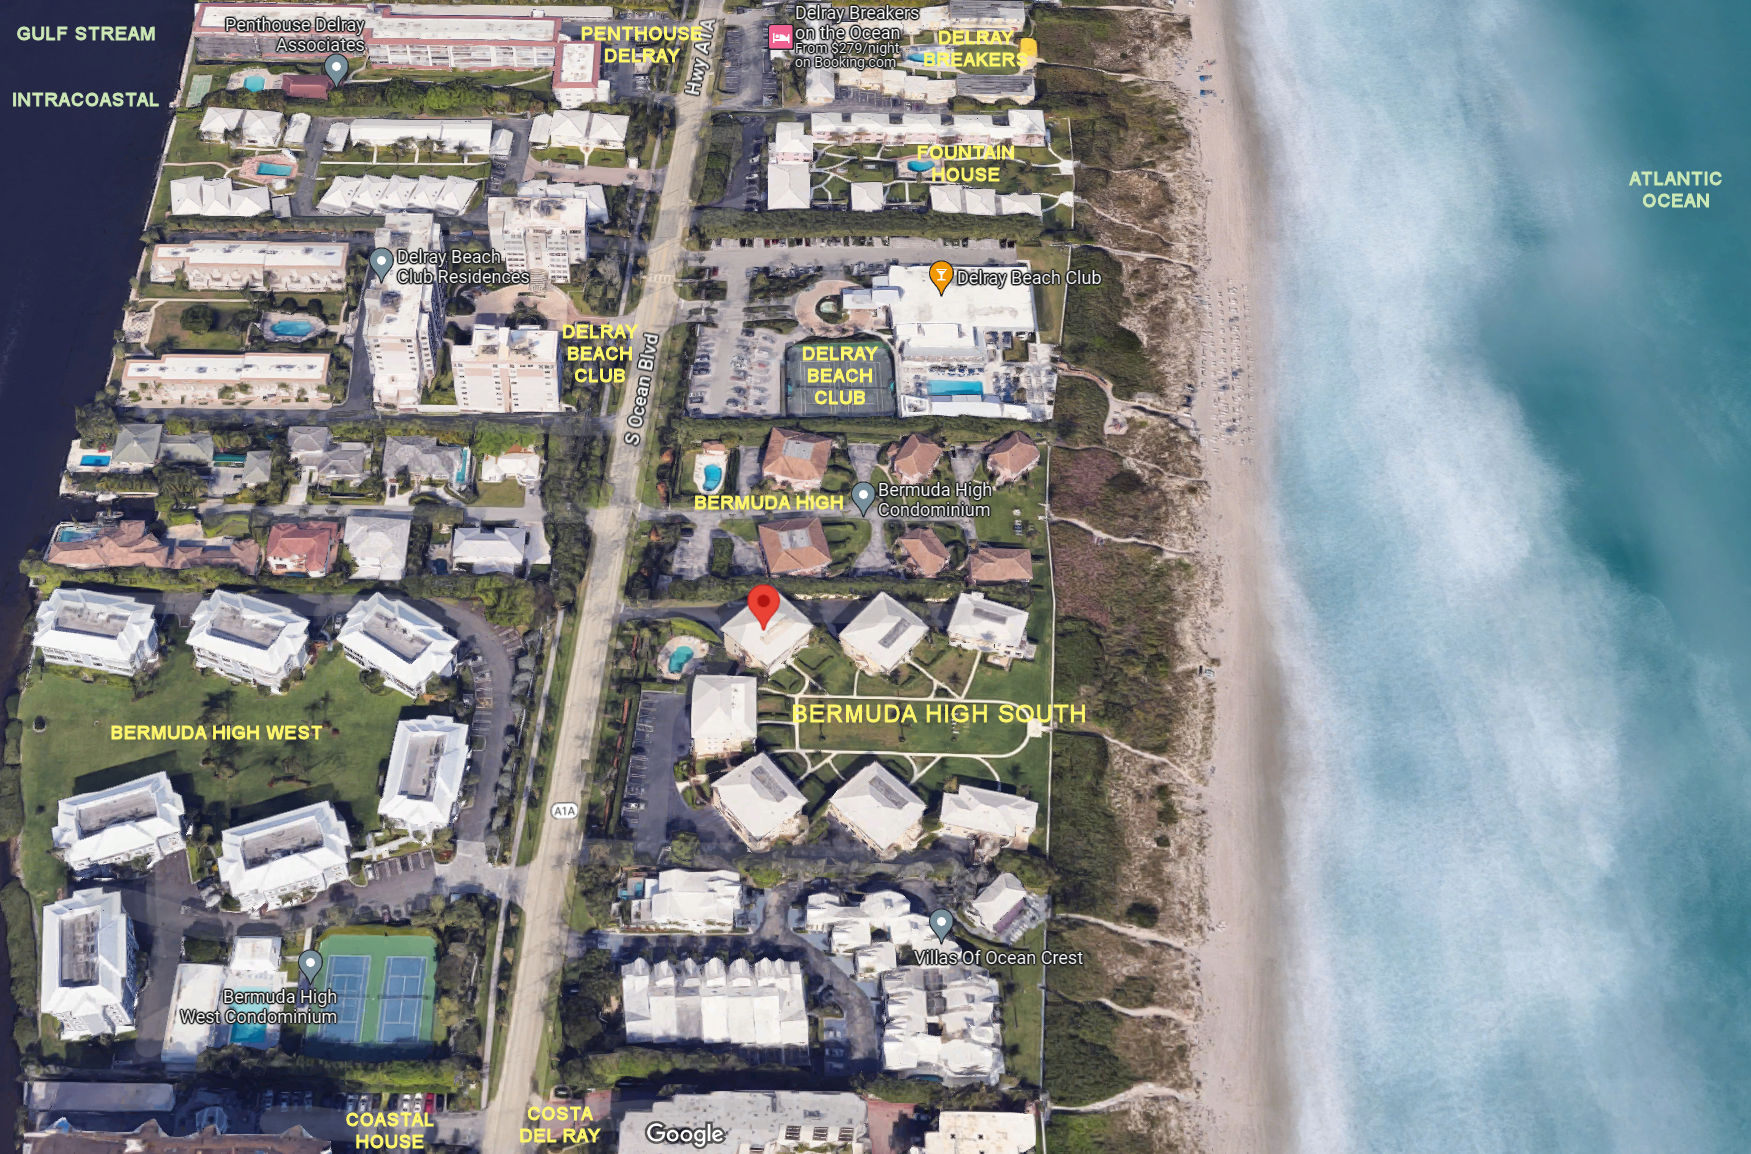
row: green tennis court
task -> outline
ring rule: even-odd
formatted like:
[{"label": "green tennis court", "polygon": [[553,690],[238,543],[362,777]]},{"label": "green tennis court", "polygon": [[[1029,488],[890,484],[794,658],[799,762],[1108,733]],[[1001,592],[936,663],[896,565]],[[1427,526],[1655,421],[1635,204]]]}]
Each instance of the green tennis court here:
[{"label": "green tennis court", "polygon": [[311,1028],[309,1041],[333,1047],[407,1047],[428,1044],[433,1034],[436,941],[427,934],[372,934],[340,932],[321,938],[317,947],[325,958],[317,987],[335,992],[338,1000],[328,1008],[340,1016],[337,1022]]}]

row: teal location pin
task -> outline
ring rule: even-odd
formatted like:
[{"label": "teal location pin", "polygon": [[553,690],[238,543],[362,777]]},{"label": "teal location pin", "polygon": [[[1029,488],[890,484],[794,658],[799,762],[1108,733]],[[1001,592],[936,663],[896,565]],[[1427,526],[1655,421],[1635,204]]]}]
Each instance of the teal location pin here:
[{"label": "teal location pin", "polygon": [[338,87],[346,78],[350,69],[349,61],[345,55],[336,53],[327,57],[324,63],[324,70],[334,87]]},{"label": "teal location pin", "polygon": [[370,253],[369,260],[370,268],[376,275],[380,283],[384,281],[394,266],[395,260],[393,249],[385,248],[377,248]]},{"label": "teal location pin", "polygon": [[852,500],[861,514],[866,514],[876,497],[875,487],[870,482],[858,482],[851,491]]},{"label": "teal location pin", "polygon": [[952,930],[954,922],[954,917],[951,911],[944,909],[938,909],[929,916],[929,926],[940,942],[944,941]]}]

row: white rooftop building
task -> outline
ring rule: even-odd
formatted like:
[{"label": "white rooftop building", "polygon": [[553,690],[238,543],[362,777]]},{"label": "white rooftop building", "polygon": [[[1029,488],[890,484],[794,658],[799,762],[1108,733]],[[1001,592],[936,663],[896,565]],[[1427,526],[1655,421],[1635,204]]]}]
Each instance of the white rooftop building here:
[{"label": "white rooftop building", "polygon": [[547,128],[546,144],[550,147],[571,147],[582,151],[599,150],[625,150],[630,118],[626,115],[561,110],[551,114]]},{"label": "white rooftop building", "polygon": [[940,949],[958,953],[960,946],[953,938],[938,939],[925,914],[912,912],[910,900],[898,891],[882,890],[865,894],[856,905],[847,905],[839,895],[827,892],[809,894],[803,914],[802,928],[805,933],[827,936],[829,952],[854,959],[859,980],[877,976],[898,966],[899,950]]},{"label": "white rooftop building", "polygon": [[[375,405],[384,408],[412,408],[419,403],[422,391],[435,374],[444,321],[444,294],[432,283],[401,284],[397,279],[398,268],[381,281],[370,275],[361,302],[364,312],[361,334],[371,374]],[[442,249],[442,231],[434,215],[419,213],[386,215],[384,226],[374,232],[375,247],[426,252]]]},{"label": "white rooftop building", "polygon": [[938,1117],[936,1129],[924,1133],[924,1154],[1026,1154],[1037,1145],[1037,1125],[1033,1113],[982,1111],[942,1111]]},{"label": "white rooftop building", "polygon": [[982,593],[968,593],[957,596],[947,631],[948,640],[959,647],[981,651],[1003,659],[1032,659],[1037,648],[1027,640],[1029,613],[1025,610],[987,599]]},{"label": "white rooftop building", "polygon": [[170,203],[169,216],[251,217],[270,213],[272,206],[271,190],[260,185],[238,186],[225,177],[207,178],[192,176],[169,181]]},{"label": "white rooftop building", "polygon": [[469,752],[468,727],[452,718],[435,716],[398,722],[379,808],[380,818],[417,834],[430,836],[452,824],[458,805]]},{"label": "white rooftop building", "polygon": [[975,896],[963,911],[968,923],[986,937],[1010,944],[1040,919],[1031,916],[1032,895],[1014,875],[1006,872],[1001,874]]},{"label": "white rooftop building", "polygon": [[184,849],[183,820],[186,807],[165,773],[160,772],[109,788],[65,798],[58,801],[56,823],[50,835],[54,851],[75,874],[94,867],[139,862],[148,870],[166,856]]},{"label": "white rooftop building", "polygon": [[670,1133],[722,1131],[724,1138],[710,1147],[725,1154],[790,1154],[801,1149],[822,1154],[863,1154],[871,1148],[868,1124],[868,1103],[856,1093],[804,1091],[717,1091],[700,1094],[679,1094],[624,1113],[619,1124],[618,1154],[677,1154],[674,1142],[660,1140]]},{"label": "white rooftop building", "polygon": [[804,976],[800,962],[762,959],[752,964],[740,957],[727,965],[716,957],[701,964],[689,957],[676,962],[662,961],[653,965],[640,958],[622,967],[624,1023],[629,1044],[700,1043],[730,1045],[757,1049],[806,1048],[810,1042]]},{"label": "white rooftop building", "polygon": [[128,597],[92,590],[58,587],[38,606],[33,644],[47,662],[82,667],[129,677],[156,661],[159,647],[152,606]]},{"label": "white rooftop building", "polygon": [[769,160],[776,163],[811,164],[815,153],[816,142],[808,133],[805,123],[795,120],[778,121],[774,127],[775,133],[769,148]]},{"label": "white rooftop building", "polygon": [[808,644],[814,625],[790,599],[780,593],[778,606],[763,628],[750,609],[743,607],[723,627],[722,634],[727,652],[733,658],[749,666],[772,669],[782,665]]},{"label": "white rooftop building", "polygon": [[326,400],[320,390],[327,380],[330,354],[270,350],[240,353],[198,352],[172,352],[156,358],[129,358],[122,361],[122,390],[127,396],[137,392],[145,403],[180,405],[210,404],[230,401],[242,403],[307,401],[315,398],[325,406]]},{"label": "white rooftop building", "polygon": [[209,594],[194,611],[188,642],[198,668],[210,669],[230,679],[264,685],[277,692],[282,689],[287,678],[305,668],[309,622],[297,614],[260,598],[221,589]]},{"label": "white rooftop building", "polygon": [[284,114],[276,111],[250,109],[244,111],[241,121],[240,130],[242,143],[247,146],[261,148],[271,148],[279,145],[284,126]]},{"label": "white rooftop building", "polygon": [[534,198],[512,197],[489,197],[487,203],[491,247],[501,256],[508,271],[528,271],[537,287],[546,282],[570,283],[572,266],[587,260],[589,251],[587,231],[589,207],[585,199],[552,197]]},{"label": "white rooftop building", "polygon": [[539,484],[542,462],[541,454],[531,450],[514,450],[499,454],[480,457],[479,481],[488,484],[507,479],[515,479],[525,490],[534,490]]},{"label": "white rooftop building", "polygon": [[885,184],[880,181],[858,181],[850,183],[850,208],[854,211],[882,211],[885,207]]},{"label": "white rooftop building", "polygon": [[1009,848],[1025,848],[1036,828],[1038,803],[1013,794],[962,784],[958,791],[942,793],[940,805],[942,833],[974,839],[989,839]]},{"label": "white rooftop building", "polygon": [[277,292],[338,292],[346,290],[347,245],[338,243],[305,244],[235,240],[207,240],[175,244],[160,244],[153,246],[149,278],[155,283],[172,284],[180,271],[191,291],[228,290],[270,286]]},{"label": "white rooftop building", "polygon": [[528,558],[530,530],[522,524],[489,528],[473,527],[458,527],[453,531],[451,560],[457,566],[466,565],[474,574],[515,574],[521,571]]},{"label": "white rooftop building", "polygon": [[600,225],[608,220],[609,212],[605,191],[602,185],[559,182],[536,179],[521,182],[517,187],[517,197],[522,198],[544,198],[579,199],[586,203],[586,223],[590,225]]},{"label": "white rooftop building", "polygon": [[600,71],[602,43],[592,40],[563,41],[559,46],[559,61],[555,68],[552,85],[556,100],[562,108],[573,109],[592,102],[604,102],[612,99],[611,83]]},{"label": "white rooftop building", "polygon": [[884,859],[913,847],[921,837],[926,804],[878,761],[871,759],[834,794],[828,810]]},{"label": "white rooftop building", "polygon": [[743,905],[743,890],[739,874],[732,870],[696,871],[669,869],[645,880],[643,897],[631,900],[629,925],[641,931],[662,930],[694,934],[726,932],[735,928],[736,918]]},{"label": "white rooftop building", "polygon": [[475,325],[471,343],[452,347],[451,362],[457,405],[463,412],[517,413],[561,411],[559,380],[559,331],[555,330]]},{"label": "white rooftop building", "polygon": [[363,668],[380,672],[388,685],[413,698],[421,695],[432,678],[449,676],[453,672],[457,640],[434,620],[409,605],[378,593],[355,605],[347,615],[337,639],[349,659]]},{"label": "white rooftop building", "polygon": [[221,965],[184,963],[177,966],[160,1059],[168,1069],[192,1070],[197,1067],[200,1053],[216,1045],[229,1034],[229,1027],[216,1023],[184,1020],[185,1016],[194,1017],[204,1014],[223,1013],[222,992],[225,987],[226,967]]},{"label": "white rooftop building", "polygon": [[342,175],[334,178],[315,205],[318,213],[329,215],[357,215],[370,216],[409,212],[426,212],[446,216],[459,215],[467,211],[479,187],[480,181],[451,175],[441,177],[428,174],[413,177],[397,174],[387,177],[367,175],[362,177]]},{"label": "white rooftop building", "polygon": [[493,122],[485,119],[391,119],[359,118],[350,121],[349,134],[351,146],[384,146],[410,140],[424,146],[422,154],[431,152],[431,146],[449,152],[487,154],[490,148]]},{"label": "white rooftop building", "polygon": [[404,577],[412,521],[406,517],[378,514],[354,514],[347,516],[343,540],[356,566],[352,575],[355,580],[398,581]]},{"label": "white rooftop building", "polygon": [[137,992],[136,943],[131,921],[124,912],[120,893],[87,890],[43,907],[42,920],[39,1011],[57,1018],[64,1041],[117,1034],[134,1030]]},{"label": "white rooftop building", "polygon": [[244,911],[299,905],[347,877],[350,837],[329,802],[321,802],[223,831],[217,867],[221,882]]},{"label": "white rooftop building", "polygon": [[739,764],[712,783],[712,804],[722,813],[734,832],[754,851],[767,850],[778,838],[799,836],[805,829],[803,814],[807,801],[787,775],[768,755],[761,753]]},{"label": "white rooftop building", "polygon": [[769,162],[767,166],[767,199],[766,208],[770,210],[805,209],[810,206],[813,191],[810,164]]},{"label": "white rooftop building", "polygon": [[1001,1030],[1001,987],[984,969],[962,966],[940,967],[902,966],[883,975],[880,981],[884,1069],[904,1076],[936,1078],[951,1086],[981,1083],[996,1086],[1004,1070]]},{"label": "white rooftop building", "polygon": [[861,669],[874,674],[888,674],[905,661],[915,647],[928,635],[929,629],[918,616],[886,592],[877,594],[844,628],[839,638],[843,651]]},{"label": "white rooftop building", "polygon": [[706,757],[735,752],[752,743],[757,736],[756,705],[757,683],[755,678],[701,674],[694,678],[690,715],[692,748],[696,756]]},{"label": "white rooftop building", "polygon": [[240,132],[245,109],[237,108],[212,106],[205,109],[198,132],[201,138],[209,142],[217,142],[223,140],[228,133]]}]

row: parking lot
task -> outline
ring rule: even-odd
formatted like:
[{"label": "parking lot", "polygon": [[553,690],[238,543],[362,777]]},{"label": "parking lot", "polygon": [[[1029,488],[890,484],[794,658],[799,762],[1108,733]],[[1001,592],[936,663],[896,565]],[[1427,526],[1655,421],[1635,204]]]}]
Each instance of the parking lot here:
[{"label": "parking lot", "polygon": [[750,328],[739,325],[701,328],[689,389],[688,409],[695,414],[741,416],[777,416],[782,410],[781,370],[786,337],[768,329]]},{"label": "parking lot", "polygon": [[[414,1093],[324,1093],[312,1090],[270,1088],[262,1091],[253,1103],[259,1116],[258,1128],[262,1133],[279,1134],[296,1124],[319,1138],[372,1144],[391,1149],[399,1144],[393,1139],[382,1141],[388,1135],[426,1135],[425,1144],[430,1145],[430,1134],[445,1109],[446,1096],[438,1094]],[[373,1124],[379,1116],[386,1124]]]}]

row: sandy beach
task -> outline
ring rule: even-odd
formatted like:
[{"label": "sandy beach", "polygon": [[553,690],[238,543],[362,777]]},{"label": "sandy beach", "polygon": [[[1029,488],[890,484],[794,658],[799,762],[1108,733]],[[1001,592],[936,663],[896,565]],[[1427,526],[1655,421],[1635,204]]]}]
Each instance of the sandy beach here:
[{"label": "sandy beach", "polygon": [[1179,10],[1191,17],[1192,39],[1179,81],[1206,185],[1206,244],[1203,301],[1206,312],[1194,405],[1208,478],[1207,551],[1219,574],[1221,596],[1207,624],[1207,652],[1219,661],[1212,766],[1204,802],[1210,829],[1206,865],[1211,931],[1198,953],[1204,1011],[1198,1032],[1197,1063],[1207,1150],[1212,1154],[1262,1154],[1287,1150],[1290,1138],[1276,979],[1282,821],[1277,775],[1282,762],[1280,689],[1265,607],[1268,386],[1259,377],[1266,331],[1260,277],[1263,172],[1241,82],[1244,67],[1233,38],[1234,0],[1199,0]]}]

